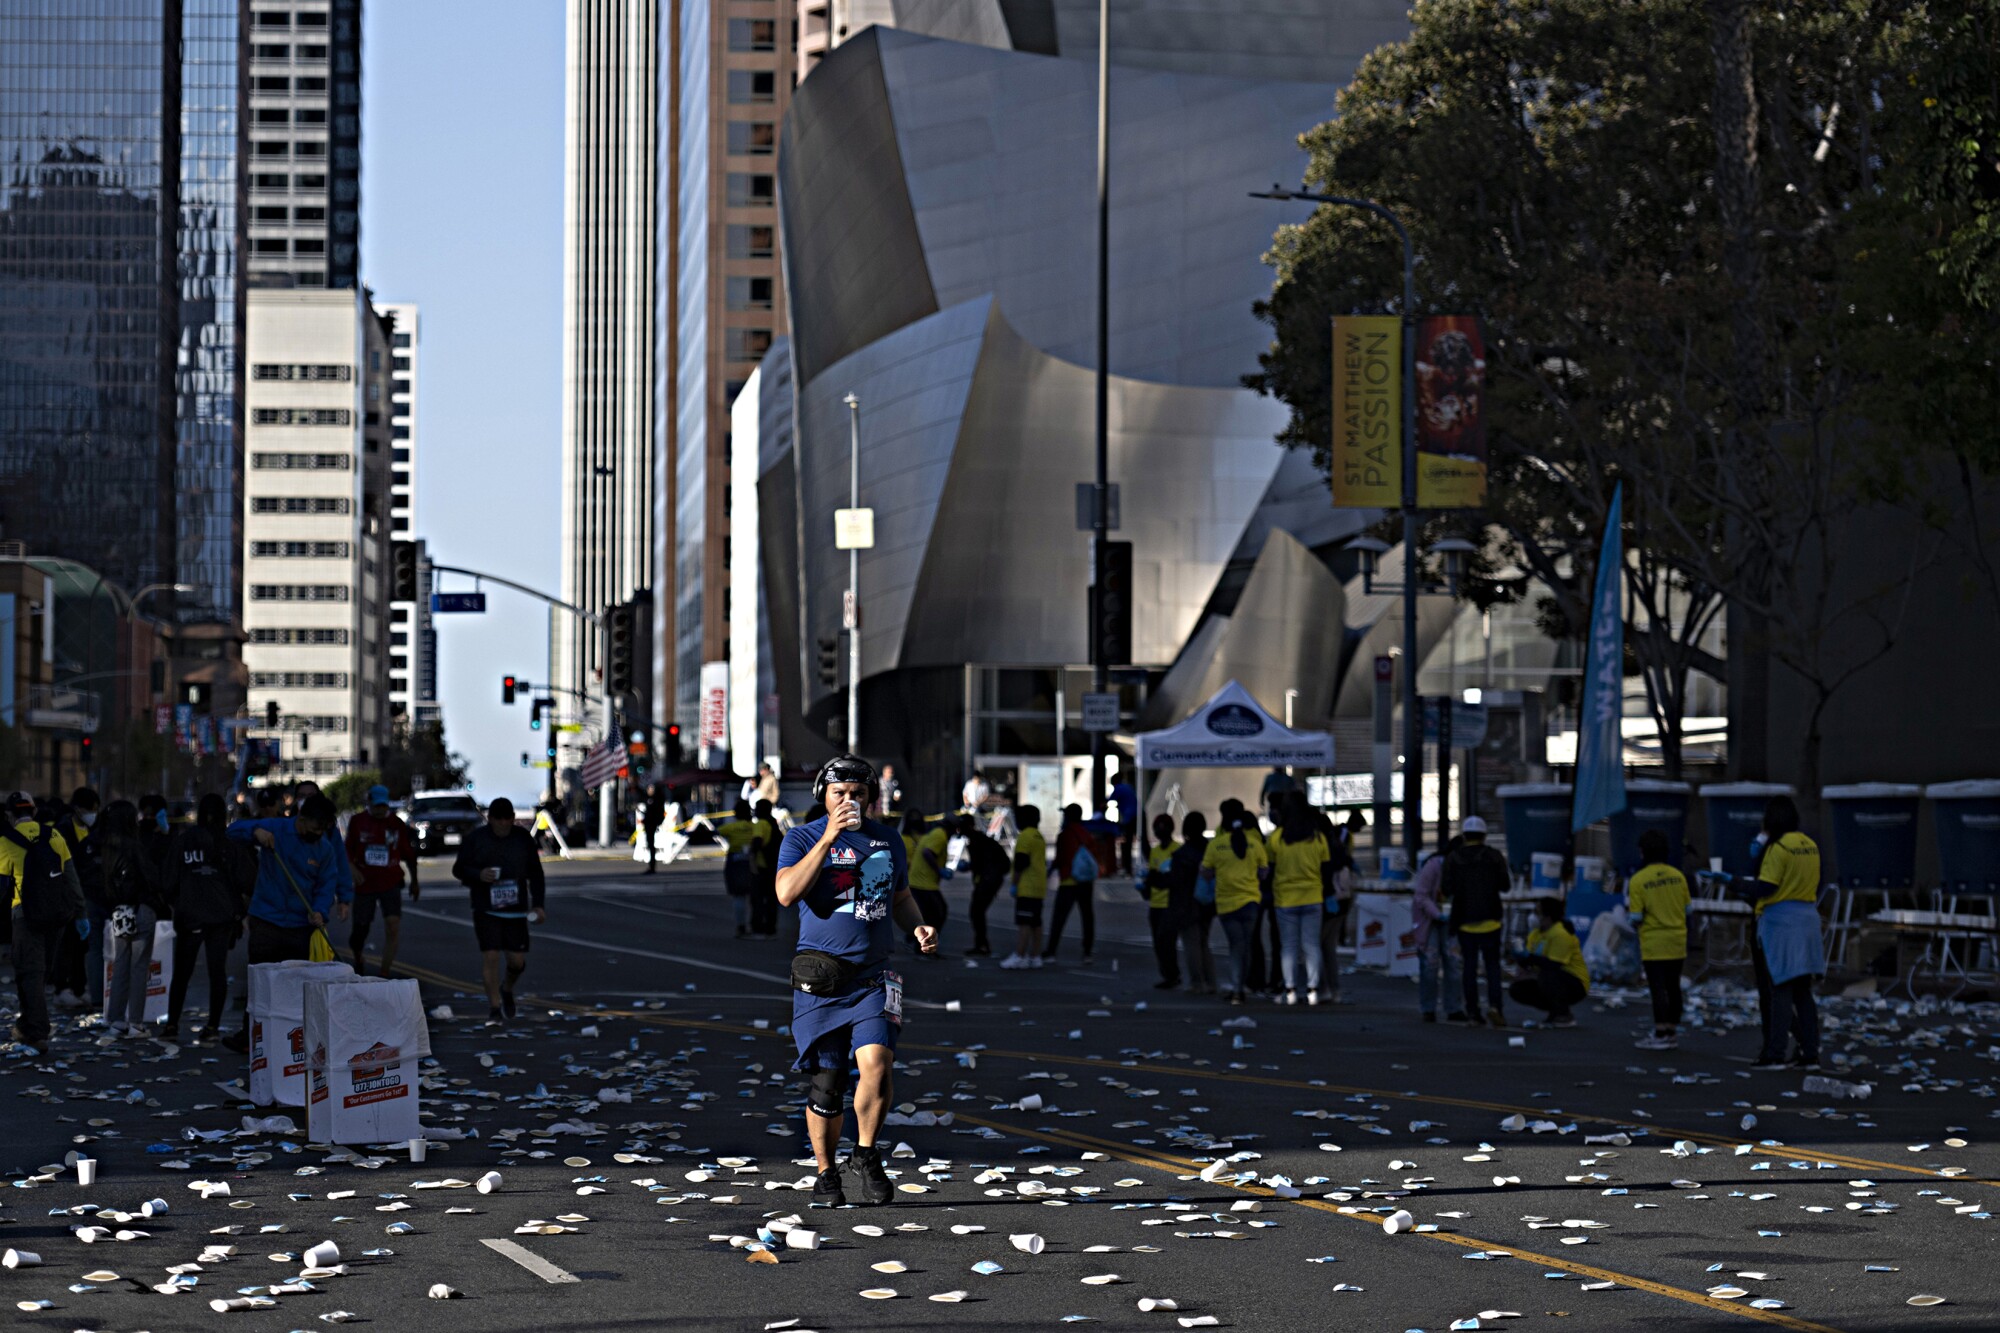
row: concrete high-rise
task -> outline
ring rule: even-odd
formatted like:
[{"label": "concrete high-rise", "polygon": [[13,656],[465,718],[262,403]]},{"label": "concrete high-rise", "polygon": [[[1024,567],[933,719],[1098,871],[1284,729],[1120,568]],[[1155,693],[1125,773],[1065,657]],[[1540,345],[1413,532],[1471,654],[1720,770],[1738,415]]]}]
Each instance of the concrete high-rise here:
[{"label": "concrete high-rise", "polygon": [[330,776],[379,761],[389,736],[388,546],[390,529],[390,378],[393,325],[373,307],[365,291],[252,289],[248,304],[249,342],[256,356],[250,368],[245,579],[251,714],[256,718],[277,704],[284,776]]},{"label": "concrete high-rise", "polygon": [[797,77],[797,27],[794,7],[761,0],[682,0],[677,38],[674,297],[676,354],[669,368],[674,397],[673,524],[669,554],[673,592],[672,637],[656,639],[673,681],[672,713],[686,725],[695,721],[702,664],[729,658],[729,441],[731,405],[771,346],[788,329],[787,304],[777,252],[777,142]]},{"label": "concrete high-rise", "polygon": [[249,156],[249,270],[252,286],[353,288],[358,285],[360,204],[361,0],[248,0],[250,71],[245,92],[245,115]]},{"label": "concrete high-rise", "polygon": [[[415,498],[420,452],[419,411],[421,328],[418,306],[414,303],[382,303],[378,308],[392,325],[387,408],[390,430],[389,528],[392,541],[416,541]],[[420,586],[417,601],[390,603],[389,646],[390,717],[416,725],[439,721],[440,711],[437,696],[437,636],[430,612],[427,588]],[[428,570],[420,565],[420,584],[428,578]]]},{"label": "concrete high-rise", "polygon": [[[564,222],[562,449],[562,599],[597,613],[650,591],[654,583],[660,518],[656,461],[664,449],[655,394],[660,147],[664,114],[660,100],[661,0],[569,0],[567,21]],[[551,617],[551,679],[565,691],[555,694],[559,717],[595,727],[600,713],[582,701],[602,690],[601,636],[578,617],[558,612]],[[559,769],[578,764],[585,733],[565,732]],[[644,698],[625,703],[646,712]]]}]

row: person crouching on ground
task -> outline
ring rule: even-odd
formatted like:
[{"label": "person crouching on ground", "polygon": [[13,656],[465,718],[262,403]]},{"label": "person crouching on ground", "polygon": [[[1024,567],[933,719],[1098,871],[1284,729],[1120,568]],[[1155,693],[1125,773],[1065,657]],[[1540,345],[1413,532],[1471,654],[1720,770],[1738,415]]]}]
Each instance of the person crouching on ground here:
[{"label": "person crouching on ground", "polygon": [[1513,954],[1514,961],[1529,973],[1514,982],[1508,992],[1514,1000],[1547,1012],[1549,1027],[1574,1027],[1573,1006],[1588,994],[1589,974],[1578,938],[1565,917],[1563,900],[1551,896],[1537,901],[1538,927],[1529,934],[1526,949]]}]

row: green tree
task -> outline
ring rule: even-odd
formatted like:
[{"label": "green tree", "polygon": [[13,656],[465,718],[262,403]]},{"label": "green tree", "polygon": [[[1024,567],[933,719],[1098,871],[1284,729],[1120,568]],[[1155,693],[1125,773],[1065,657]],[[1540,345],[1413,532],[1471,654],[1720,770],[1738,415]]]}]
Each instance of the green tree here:
[{"label": "green tree", "polygon": [[[1810,716],[1800,782],[1817,787],[1819,720],[1841,687],[1892,644],[1910,582],[1935,558],[1936,542],[1918,541],[1866,572],[1841,564],[1843,526],[1877,496],[1864,481],[1883,434],[1863,408],[1876,369],[1847,337],[1848,310],[1866,279],[1848,259],[1856,205],[1881,195],[1871,134],[1885,85],[1901,76],[1882,3],[1842,0],[1812,7],[1715,0],[1703,9],[1677,0],[1434,0],[1414,8],[1412,37],[1368,56],[1339,101],[1339,117],[1304,136],[1313,188],[1385,201],[1410,225],[1421,255],[1420,286],[1428,309],[1479,314],[1488,328],[1490,501],[1483,515],[1503,553],[1555,591],[1548,621],[1556,629],[1583,623],[1597,541],[1614,482],[1626,482],[1632,593],[1645,606],[1627,640],[1671,747],[1688,671],[1724,672],[1700,641],[1723,600],[1732,606],[1732,655],[1760,661],[1759,639],[1807,697]],[[1352,210],[1329,208],[1276,236],[1274,293],[1259,309],[1277,335],[1251,385],[1286,400],[1294,414],[1281,442],[1322,449],[1331,432],[1328,315],[1375,308],[1396,288],[1394,239]],[[1747,725],[1732,736],[1755,768],[1762,753]],[[1738,693],[1733,711],[1764,709]]]},{"label": "green tree", "polygon": [[371,768],[350,770],[329,781],[323,788],[324,793],[340,812],[353,812],[364,808],[369,789],[381,782],[381,773]]},{"label": "green tree", "polygon": [[406,797],[414,790],[463,787],[468,773],[468,766],[465,758],[449,749],[441,721],[412,726],[406,718],[398,718],[380,765],[380,779],[398,799]]}]

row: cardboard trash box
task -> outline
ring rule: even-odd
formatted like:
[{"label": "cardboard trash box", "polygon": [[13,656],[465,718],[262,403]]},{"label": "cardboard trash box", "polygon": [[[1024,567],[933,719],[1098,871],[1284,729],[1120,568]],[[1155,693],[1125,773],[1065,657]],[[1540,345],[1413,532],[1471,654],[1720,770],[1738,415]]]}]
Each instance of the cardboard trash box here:
[{"label": "cardboard trash box", "polygon": [[304,1023],[309,1079],[307,1138],[317,1143],[358,1144],[409,1140],[422,1134],[419,1118],[419,1062],[429,1051],[428,1026],[416,980],[374,977],[310,982],[304,990]]},{"label": "cardboard trash box", "polygon": [[248,1085],[251,1102],[262,1107],[277,1104],[305,1107],[305,1046],[303,1026],[303,987],[309,979],[353,978],[353,969],[345,962],[286,961],[249,966],[248,1018],[250,1035]]}]

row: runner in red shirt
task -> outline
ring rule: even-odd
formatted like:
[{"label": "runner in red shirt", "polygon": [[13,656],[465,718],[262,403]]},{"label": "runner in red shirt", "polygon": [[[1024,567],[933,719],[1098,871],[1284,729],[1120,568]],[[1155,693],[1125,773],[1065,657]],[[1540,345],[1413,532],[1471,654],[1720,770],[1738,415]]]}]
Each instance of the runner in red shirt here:
[{"label": "runner in red shirt", "polygon": [[368,793],[368,808],[350,818],[345,840],[346,853],[353,871],[355,890],[350,949],[356,974],[366,975],[363,953],[375,915],[382,914],[385,934],[380,975],[390,977],[399,945],[404,867],[408,866],[410,899],[415,902],[420,896],[416,839],[406,824],[390,810],[388,788],[378,784]]}]

